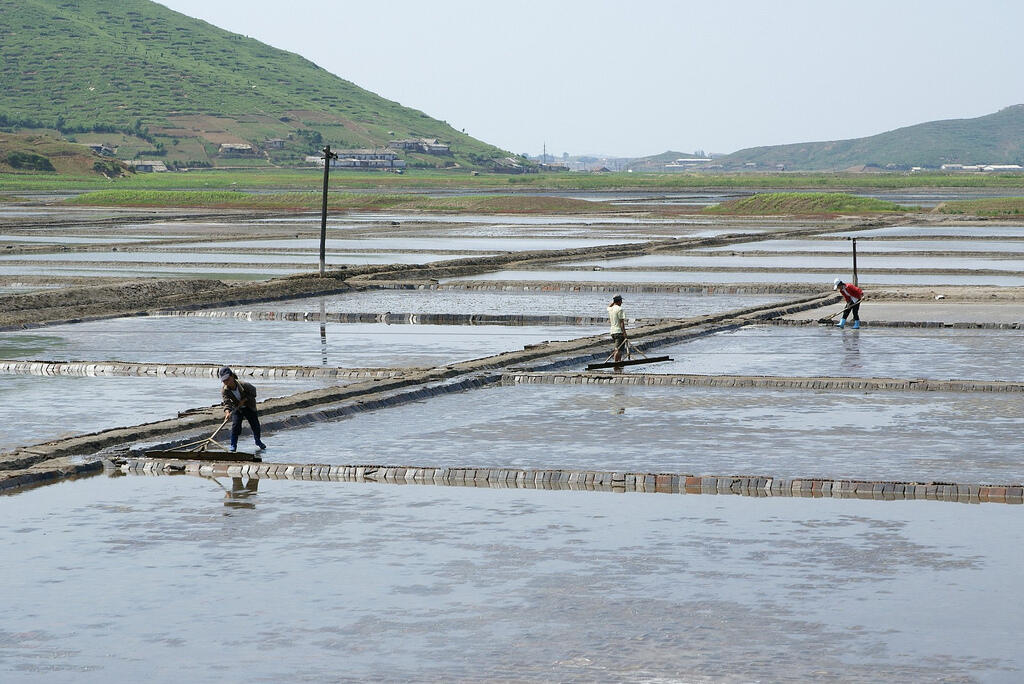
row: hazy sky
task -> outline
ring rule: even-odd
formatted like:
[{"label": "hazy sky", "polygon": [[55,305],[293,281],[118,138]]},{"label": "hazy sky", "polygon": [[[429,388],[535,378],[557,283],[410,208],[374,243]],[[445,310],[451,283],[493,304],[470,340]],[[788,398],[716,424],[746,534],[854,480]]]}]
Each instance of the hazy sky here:
[{"label": "hazy sky", "polygon": [[1024,101],[1021,39],[1024,5],[1020,0],[621,0],[361,0],[161,0],[172,9],[303,56],[331,72],[384,97],[423,111],[480,139],[518,153],[561,152],[643,156],[667,150],[729,152],[751,146],[859,137],[930,120],[981,116]]}]

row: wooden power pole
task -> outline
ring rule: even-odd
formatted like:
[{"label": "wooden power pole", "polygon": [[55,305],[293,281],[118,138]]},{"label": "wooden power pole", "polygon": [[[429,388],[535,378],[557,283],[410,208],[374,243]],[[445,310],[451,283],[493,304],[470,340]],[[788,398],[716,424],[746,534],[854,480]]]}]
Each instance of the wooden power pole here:
[{"label": "wooden power pole", "polygon": [[323,147],[324,161],[324,167],[321,220],[320,248],[319,259],[319,273],[322,278],[325,274],[325,259],[327,212],[329,180],[329,171],[332,159],[337,159],[338,155],[332,152],[329,145]]}]

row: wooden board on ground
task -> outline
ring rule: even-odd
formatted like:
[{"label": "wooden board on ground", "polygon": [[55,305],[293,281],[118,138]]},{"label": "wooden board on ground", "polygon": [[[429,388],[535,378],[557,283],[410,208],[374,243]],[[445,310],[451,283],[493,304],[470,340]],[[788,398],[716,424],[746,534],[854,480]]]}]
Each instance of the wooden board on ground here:
[{"label": "wooden board on ground", "polygon": [[661,356],[659,357],[652,357],[640,359],[634,359],[615,362],[610,362],[591,364],[586,365],[586,370],[592,370],[608,368],[612,368],[630,365],[635,365],[668,361],[673,361],[669,356]]},{"label": "wooden board on ground", "polygon": [[244,452],[208,451],[186,451],[164,450],[145,451],[145,457],[157,459],[171,459],[205,461],[230,461],[261,462],[262,458],[255,454]]}]

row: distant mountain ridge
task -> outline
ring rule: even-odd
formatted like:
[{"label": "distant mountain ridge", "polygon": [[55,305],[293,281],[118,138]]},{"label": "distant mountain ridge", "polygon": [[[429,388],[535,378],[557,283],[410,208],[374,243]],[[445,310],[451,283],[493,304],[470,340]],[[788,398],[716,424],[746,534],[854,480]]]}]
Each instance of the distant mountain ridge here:
[{"label": "distant mountain ridge", "polygon": [[842,170],[854,167],[905,168],[916,166],[937,168],[944,164],[1024,164],[1024,103],[1002,109],[995,113],[976,118],[933,121],[902,128],[863,138],[835,141],[815,142],[748,148],[716,159],[725,169],[752,165],[760,171],[782,167],[786,170]]},{"label": "distant mountain ridge", "polygon": [[299,161],[324,143],[346,148],[381,147],[393,139],[436,139],[451,146],[451,155],[409,153],[410,165],[485,165],[488,160],[505,158],[510,154],[462,133],[447,124],[361,88],[296,55],[194,19],[147,0],[0,0],[0,128],[55,128],[83,142],[110,142],[122,148],[116,155],[125,159],[144,153],[172,158],[206,161],[216,157],[220,144],[253,144],[257,158],[284,163]]}]

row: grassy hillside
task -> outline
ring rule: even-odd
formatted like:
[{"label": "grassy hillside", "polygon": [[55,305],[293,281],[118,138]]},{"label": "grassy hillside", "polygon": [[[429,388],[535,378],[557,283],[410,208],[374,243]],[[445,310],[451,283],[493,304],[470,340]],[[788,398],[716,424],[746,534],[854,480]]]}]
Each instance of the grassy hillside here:
[{"label": "grassy hillside", "polygon": [[1024,163],[1024,105],[1013,105],[993,114],[976,118],[936,121],[898,129],[870,137],[836,141],[802,143],[746,149],[715,160],[729,168],[755,163],[757,169],[766,170],[781,165],[787,170],[839,170],[862,166],[884,169],[888,167],[905,168],[919,166],[936,168],[947,163],[984,164],[1001,163]]},{"label": "grassy hillside", "polygon": [[[254,161],[217,159],[220,143],[249,143],[260,147],[256,162],[295,162],[327,143],[336,148],[381,146],[392,138],[437,138],[452,145],[453,156],[409,155],[409,165],[479,164],[506,154],[420,112],[389,101],[334,75],[303,58],[172,11],[147,0],[0,0],[0,128],[54,128],[82,142],[118,143],[118,157],[155,157],[239,166]],[[286,140],[283,150],[266,150],[263,141],[272,137]]]},{"label": "grassy hillside", "polygon": [[[98,174],[110,177],[116,177],[126,172],[122,164],[113,160],[97,158],[86,146],[69,143],[48,135],[38,134],[19,135],[0,132],[0,174],[7,173],[14,175],[57,173],[77,175],[88,174]],[[0,188],[4,184],[0,180]]]}]

